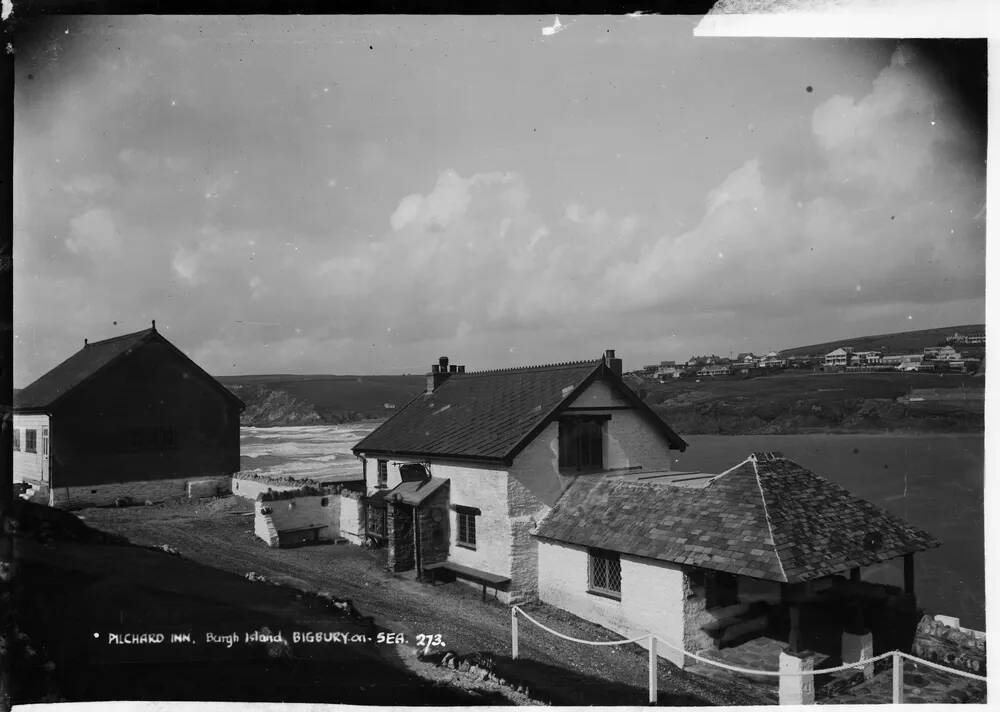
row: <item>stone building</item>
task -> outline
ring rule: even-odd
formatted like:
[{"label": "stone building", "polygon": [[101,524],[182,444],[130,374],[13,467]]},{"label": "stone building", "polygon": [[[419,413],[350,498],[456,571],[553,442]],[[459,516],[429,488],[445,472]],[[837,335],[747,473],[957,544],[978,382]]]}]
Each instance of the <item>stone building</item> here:
[{"label": "stone building", "polygon": [[537,592],[537,543],[531,533],[569,485],[578,480],[600,478],[616,472],[670,471],[672,450],[684,450],[686,443],[622,381],[621,361],[609,349],[600,360],[467,373],[443,356],[427,378],[427,389],[354,447],[353,452],[362,460],[366,486],[366,535],[387,546],[389,566],[395,570],[431,571],[456,576],[492,589],[499,600],[513,602],[533,598]]},{"label": "stone building", "polygon": [[151,329],[91,343],[85,342],[84,347],[15,395],[13,422],[14,434],[13,468],[15,481],[30,485],[36,497],[55,507],[106,505],[122,498],[144,501],[191,493],[202,496],[229,490],[230,475],[240,469],[239,415],[245,404],[156,331],[154,321]]},{"label": "stone building", "polygon": [[[758,453],[718,476],[694,473],[647,477],[627,475],[574,482],[538,527],[538,599],[632,638],[651,633],[687,652],[721,648],[758,636],[775,642],[775,659],[786,644],[793,655],[806,648],[848,661],[860,659],[861,650],[889,649],[903,644],[892,637],[907,627],[894,625],[895,615],[910,616],[916,607],[913,577],[913,554],[940,544],[930,535],[776,453]],[[861,568],[903,557],[903,585],[900,589],[861,581]],[[658,652],[680,666],[686,656],[664,645]]]}]

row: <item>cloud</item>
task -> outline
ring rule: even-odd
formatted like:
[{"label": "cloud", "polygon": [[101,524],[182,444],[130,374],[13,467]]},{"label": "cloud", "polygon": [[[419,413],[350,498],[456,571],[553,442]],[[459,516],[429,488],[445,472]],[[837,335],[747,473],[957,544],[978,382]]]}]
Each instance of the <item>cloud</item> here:
[{"label": "cloud", "polygon": [[120,245],[120,237],[112,212],[106,208],[98,207],[89,210],[71,219],[70,224],[70,235],[66,239],[66,246],[73,253],[89,252],[95,255],[102,253],[104,258],[109,258],[113,257],[110,253]]}]

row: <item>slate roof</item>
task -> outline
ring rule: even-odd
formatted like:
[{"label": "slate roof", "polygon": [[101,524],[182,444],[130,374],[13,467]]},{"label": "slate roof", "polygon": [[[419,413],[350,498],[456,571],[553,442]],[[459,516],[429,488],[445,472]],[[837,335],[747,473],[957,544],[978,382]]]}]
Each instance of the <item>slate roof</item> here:
[{"label": "slate roof", "polygon": [[595,379],[601,377],[618,386],[619,392],[668,439],[671,448],[683,450],[687,445],[600,359],[591,361],[453,374],[433,392],[420,394],[352,448],[355,454],[381,453],[400,456],[434,457],[490,461],[509,464],[517,453],[554,419],[562,408]]},{"label": "slate roof", "polygon": [[432,477],[427,480],[402,482],[386,494],[386,498],[390,500],[398,500],[409,505],[419,506],[440,488],[450,481],[446,478],[438,478]]},{"label": "slate roof", "polygon": [[74,388],[94,376],[114,361],[129,354],[151,339],[158,339],[172,348],[182,358],[190,362],[198,372],[209,378],[232,399],[244,406],[240,399],[205,372],[153,328],[85,344],[83,348],[15,394],[14,399],[14,411],[35,411],[48,409]]},{"label": "slate roof", "polygon": [[787,583],[799,583],[938,546],[941,542],[870,502],[856,497],[840,486],[775,453],[757,453],[699,489],[607,478],[581,478],[571,485],[535,531],[539,537],[686,565]]}]

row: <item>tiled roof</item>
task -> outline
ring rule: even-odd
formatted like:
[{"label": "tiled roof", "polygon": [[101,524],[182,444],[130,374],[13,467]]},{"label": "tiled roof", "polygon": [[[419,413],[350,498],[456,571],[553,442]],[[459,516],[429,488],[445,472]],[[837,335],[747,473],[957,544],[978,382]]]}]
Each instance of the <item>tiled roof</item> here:
[{"label": "tiled roof", "polygon": [[559,409],[595,378],[602,376],[618,386],[621,393],[668,438],[673,448],[682,449],[687,445],[600,360],[561,364],[453,374],[433,392],[420,394],[353,448],[354,453],[375,453],[509,462],[556,414]]},{"label": "tiled roof", "polygon": [[99,372],[117,359],[130,353],[150,339],[158,339],[175,351],[180,357],[190,362],[197,371],[209,379],[231,399],[243,407],[242,401],[199,367],[154,329],[145,330],[86,344],[83,348],[18,392],[14,398],[14,409],[25,411],[45,409],[50,407],[64,395]]},{"label": "tiled roof", "polygon": [[387,500],[398,500],[409,505],[419,506],[440,488],[450,481],[446,478],[438,478],[432,477],[426,480],[416,481],[404,481],[385,494]]},{"label": "tiled roof", "polygon": [[937,540],[870,502],[853,496],[849,491],[774,453],[758,453],[712,480],[706,487],[698,489],[609,478],[580,478],[566,492],[536,530],[539,537],[681,564],[775,581],[798,583],[938,546]]},{"label": "tiled roof", "polygon": [[44,408],[97,372],[113,360],[129,351],[144,341],[144,339],[155,332],[152,328],[141,331],[87,344],[80,350],[17,393],[14,399],[14,409],[27,409]]}]

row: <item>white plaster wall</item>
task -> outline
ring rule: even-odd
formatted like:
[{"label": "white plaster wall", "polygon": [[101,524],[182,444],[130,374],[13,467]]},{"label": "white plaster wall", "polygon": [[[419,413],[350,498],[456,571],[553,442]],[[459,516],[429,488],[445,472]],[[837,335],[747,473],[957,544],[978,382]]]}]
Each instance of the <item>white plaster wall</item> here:
[{"label": "white plaster wall", "polygon": [[[366,457],[364,469],[365,491],[369,495],[378,490],[378,457]],[[400,484],[402,480],[398,465],[416,461],[401,460],[386,458],[387,462],[387,475],[388,477],[386,489],[391,489]]]},{"label": "white plaster wall", "polygon": [[612,411],[612,416],[606,425],[605,466],[610,469],[641,466],[644,471],[671,471],[673,459],[677,452],[670,449],[667,441],[636,409]]},{"label": "white plaster wall", "polygon": [[[266,541],[270,541],[270,530],[266,524],[268,519],[275,532],[312,527],[323,527],[319,532],[319,539],[326,540],[334,538],[340,530],[339,511],[340,497],[332,495],[308,495],[289,499],[280,499],[272,501],[258,501],[255,506],[255,533]],[[269,514],[262,514],[266,507],[271,510]],[[326,507],[321,503],[326,500]]]},{"label": "white plaster wall", "polygon": [[[604,465],[607,470],[639,466],[646,471],[670,471],[674,456],[665,437],[641,415],[636,408],[629,408],[604,411],[611,415],[605,429]],[[593,383],[568,405],[571,407],[593,409],[595,413],[611,407],[631,406],[628,402],[605,381],[599,380]]]},{"label": "white plaster wall", "polygon": [[605,381],[599,379],[591,383],[587,388],[566,405],[575,408],[605,408],[611,406],[627,405],[628,403],[622,396]]},{"label": "white plaster wall", "polygon": [[[42,430],[50,427],[48,415],[40,414],[13,414],[13,428],[20,430],[20,451],[13,451],[13,476],[15,482],[29,482],[34,483],[49,482],[48,458],[42,455]],[[28,428],[36,430],[36,453],[25,452],[25,432]]]},{"label": "white plaster wall", "polygon": [[453,509],[449,509],[449,527],[450,531],[449,560],[464,565],[502,576],[511,576],[511,524],[508,509],[508,475],[505,470],[466,465],[433,463],[430,469],[433,477],[450,479],[450,504],[479,508],[483,514],[476,517],[477,544],[474,550],[458,545],[458,531],[457,514]]},{"label": "white plaster wall", "polygon": [[[116,499],[128,497],[138,504],[147,501],[158,502],[172,497],[187,496],[188,482],[196,481],[185,478],[137,481],[73,487],[55,487],[50,490],[50,505],[60,507],[82,507],[112,504]],[[214,478],[198,478],[198,482],[214,482],[218,490],[227,491],[231,480],[227,475]]]},{"label": "white plaster wall", "polygon": [[362,506],[359,500],[355,498],[338,494],[340,517],[340,535],[352,542],[352,543],[359,544],[363,543]]},{"label": "white plaster wall", "polygon": [[[541,601],[557,607],[630,638],[652,633],[678,647],[683,646],[684,620],[685,576],[681,568],[670,564],[621,555],[622,589],[621,601],[588,593],[588,555],[587,548],[544,540],[538,540],[538,594]],[[684,655],[661,644],[658,651],[660,656],[680,666],[684,665]]]}]

